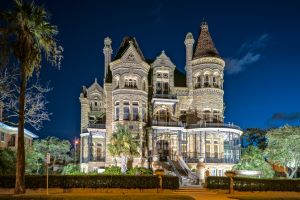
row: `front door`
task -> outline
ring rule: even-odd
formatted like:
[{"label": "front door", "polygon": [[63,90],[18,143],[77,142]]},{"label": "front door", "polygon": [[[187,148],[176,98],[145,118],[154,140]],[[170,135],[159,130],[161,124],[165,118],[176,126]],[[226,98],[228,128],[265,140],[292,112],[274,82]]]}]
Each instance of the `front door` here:
[{"label": "front door", "polygon": [[157,146],[157,152],[159,156],[159,160],[165,162],[167,161],[167,157],[169,156],[169,146],[168,141],[164,140],[159,140],[157,143],[156,148]]}]

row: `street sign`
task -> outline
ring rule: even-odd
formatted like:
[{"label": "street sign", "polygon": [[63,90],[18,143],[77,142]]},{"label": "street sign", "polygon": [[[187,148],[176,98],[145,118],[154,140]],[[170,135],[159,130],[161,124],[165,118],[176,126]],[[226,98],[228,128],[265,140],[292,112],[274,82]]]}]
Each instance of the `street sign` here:
[{"label": "street sign", "polygon": [[49,164],[50,164],[50,153],[47,153],[46,156],[46,163]]}]

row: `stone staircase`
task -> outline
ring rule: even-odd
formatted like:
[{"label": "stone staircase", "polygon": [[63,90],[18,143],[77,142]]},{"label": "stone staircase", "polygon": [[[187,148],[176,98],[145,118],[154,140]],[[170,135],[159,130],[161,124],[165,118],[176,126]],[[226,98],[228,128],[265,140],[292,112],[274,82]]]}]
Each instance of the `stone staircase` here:
[{"label": "stone staircase", "polygon": [[195,176],[191,176],[190,172],[188,170],[190,169],[186,169],[181,165],[179,160],[172,160],[168,158],[168,162],[163,164],[162,163],[162,167],[168,170],[173,172],[179,177],[180,181],[180,185],[181,187],[188,186],[193,186],[198,185],[198,178]]}]

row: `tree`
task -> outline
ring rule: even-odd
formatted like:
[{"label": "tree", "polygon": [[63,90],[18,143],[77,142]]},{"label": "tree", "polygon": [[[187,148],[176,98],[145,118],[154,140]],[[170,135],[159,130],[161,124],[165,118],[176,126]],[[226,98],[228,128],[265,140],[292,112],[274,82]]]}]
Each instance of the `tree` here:
[{"label": "tree", "polygon": [[271,165],[266,160],[263,155],[263,151],[257,147],[253,146],[248,146],[247,148],[243,150],[242,156],[240,162],[233,167],[234,170],[257,170],[262,172],[263,174],[262,176],[266,178],[271,178],[274,176],[274,172]]},{"label": "tree", "polygon": [[265,149],[267,145],[266,138],[266,132],[268,131],[258,128],[247,128],[243,135],[243,138],[245,138],[247,142],[247,144],[243,146],[246,147],[250,145],[252,145],[256,146],[260,149],[264,150]]},{"label": "tree", "polygon": [[[48,121],[51,114],[48,111],[46,106],[48,102],[45,97],[47,93],[52,90],[48,85],[42,86],[38,79],[36,80],[29,80],[27,84],[25,99],[25,123],[31,126],[37,130],[41,130],[44,121]],[[18,75],[16,71],[12,70],[5,69],[0,71],[0,100],[3,104],[3,117],[2,121],[8,124],[16,126],[18,125],[17,121],[19,109],[19,100],[18,98],[20,93],[17,84],[17,79]]]},{"label": "tree", "polygon": [[10,149],[6,148],[8,149],[0,149],[0,175],[10,175],[15,174],[16,166],[16,156],[15,152]]},{"label": "tree", "polygon": [[284,171],[287,178],[293,178],[295,175],[300,165],[300,127],[294,127],[286,125],[282,127],[268,131],[266,135],[267,136],[268,144],[267,148],[265,150],[265,154],[270,162],[276,165],[280,165],[284,167]]},{"label": "tree", "polygon": [[[59,163],[58,162],[62,163],[66,163],[71,161],[72,159],[69,155],[70,153],[71,145],[69,141],[67,140],[60,140],[59,138],[53,137],[47,137],[46,139],[36,140],[34,141],[30,151],[29,152],[31,155],[32,160],[36,163],[40,164],[40,167],[44,165],[44,160],[46,156],[47,153],[50,153],[50,164],[49,169],[53,169],[55,164]],[[31,169],[28,169],[28,171],[34,171],[35,168]],[[30,156],[28,156],[29,160]],[[40,170],[40,168],[37,169]]]},{"label": "tree", "polygon": [[80,169],[79,165],[73,164],[69,164],[65,166],[64,167],[62,173],[64,175],[79,175],[83,174],[80,170]]},{"label": "tree", "polygon": [[[0,19],[3,25],[0,29],[0,37],[1,51],[10,53],[1,53],[0,58],[5,61],[12,56],[21,64],[19,68],[20,74],[19,78],[20,84],[18,127],[17,159],[15,193],[18,194],[25,193],[25,158],[24,135],[25,109],[26,86],[28,80],[34,73],[39,71],[41,67],[42,53],[44,52],[47,60],[54,66],[60,66],[60,62],[62,58],[62,49],[54,38],[54,36],[58,34],[57,27],[49,23],[49,15],[43,7],[35,5],[35,2],[28,3],[24,3],[20,0],[14,0],[15,9],[11,11],[1,12]],[[8,62],[1,62],[2,64]]]},{"label": "tree", "polygon": [[127,169],[128,162],[132,163],[134,155],[135,156],[139,156],[138,148],[139,144],[139,143],[137,139],[133,137],[133,133],[129,131],[127,127],[125,126],[118,125],[116,130],[113,134],[111,140],[109,145],[108,143],[108,149],[111,154],[115,157],[117,157],[115,156],[121,157],[121,169],[122,173],[126,173]]}]

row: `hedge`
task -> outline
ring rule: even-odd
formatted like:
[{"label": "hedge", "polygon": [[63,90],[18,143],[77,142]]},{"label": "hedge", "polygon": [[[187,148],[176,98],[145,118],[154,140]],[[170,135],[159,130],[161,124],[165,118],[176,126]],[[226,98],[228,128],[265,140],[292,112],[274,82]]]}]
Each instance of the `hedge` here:
[{"label": "hedge", "polygon": [[[74,188],[124,188],[128,189],[132,188],[137,189],[148,189],[159,188],[159,180],[157,176],[151,176],[143,175],[139,176],[125,175],[49,175],[49,188],[61,188],[65,189]],[[25,175],[25,182],[26,188],[36,189],[39,188],[46,188],[46,175]],[[163,189],[179,189],[179,181],[178,177],[174,176],[163,176]],[[15,176],[0,176],[0,188],[14,188],[15,182]]]},{"label": "hedge", "polygon": [[[238,177],[234,177],[234,189],[240,191],[295,191],[300,192],[300,180],[298,179],[262,179],[252,178]],[[210,189],[229,189],[229,178],[227,177],[223,177],[209,176],[207,179],[207,187]]]}]

